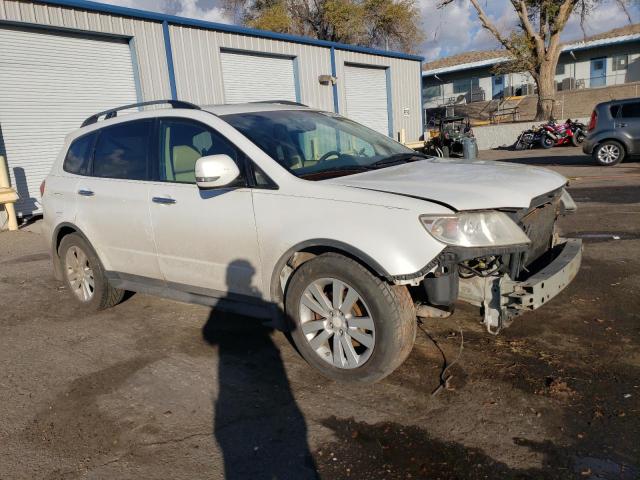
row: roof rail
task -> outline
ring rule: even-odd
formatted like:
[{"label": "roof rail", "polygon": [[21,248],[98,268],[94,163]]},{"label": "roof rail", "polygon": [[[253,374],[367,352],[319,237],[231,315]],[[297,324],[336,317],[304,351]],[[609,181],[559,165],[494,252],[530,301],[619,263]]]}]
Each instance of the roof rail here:
[{"label": "roof rail", "polygon": [[153,105],[168,104],[175,108],[180,108],[200,110],[200,107],[194,104],[188,102],[176,100],[157,100],[155,101],[150,101],[132,104],[123,106],[97,113],[89,117],[82,123],[81,127],[83,127],[96,123],[101,116],[105,116],[105,120],[117,117],[117,112],[129,109]]},{"label": "roof rail", "polygon": [[258,101],[250,102],[248,103],[257,104],[267,104],[271,103],[275,104],[290,105],[297,106],[308,107],[308,105],[293,101],[287,100],[267,100],[263,101]]}]

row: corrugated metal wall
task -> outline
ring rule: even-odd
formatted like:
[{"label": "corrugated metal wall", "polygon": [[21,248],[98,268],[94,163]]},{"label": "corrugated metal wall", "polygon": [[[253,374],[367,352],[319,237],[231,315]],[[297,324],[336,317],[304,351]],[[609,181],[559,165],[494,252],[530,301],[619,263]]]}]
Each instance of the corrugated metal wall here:
[{"label": "corrugated metal wall", "polygon": [[[340,112],[343,113],[346,100],[344,85],[344,63],[360,65],[382,66],[390,68],[391,97],[393,112],[393,126],[394,136],[397,140],[398,133],[403,127],[406,131],[406,137],[408,141],[417,140],[422,134],[421,89],[421,64],[417,61],[412,61],[348,51],[335,50],[336,70],[338,81],[339,100]],[[408,109],[408,115],[405,115],[405,109]]]},{"label": "corrugated metal wall", "polygon": [[118,16],[104,13],[94,12],[21,0],[0,0],[0,21],[20,22],[36,25],[40,25],[125,36],[134,38],[141,91],[144,100],[170,98],[170,90],[162,27],[161,23]]},{"label": "corrugated metal wall", "polygon": [[[319,84],[318,76],[331,74],[330,48],[322,47],[183,26],[171,25],[170,29],[178,98],[202,104],[224,103],[223,80],[220,62],[220,49],[232,49],[295,57],[298,63],[301,101],[311,106],[333,111],[333,94],[331,86]],[[170,98],[171,94],[162,25],[159,21],[149,21],[121,16],[23,0],[0,0],[0,20],[133,37],[135,49],[142,100]],[[391,96],[394,136],[404,127],[408,141],[418,139],[421,134],[420,81],[420,62],[348,51],[335,50],[340,110],[344,114],[345,97],[343,63],[390,67]]]},{"label": "corrugated metal wall", "polygon": [[240,50],[250,52],[259,52],[264,54],[283,55],[297,58],[299,74],[301,102],[313,107],[329,110],[333,109],[332,87],[320,84],[318,80],[319,75],[331,75],[330,50],[326,48],[222,32],[172,25],[170,29],[177,88],[179,98],[201,104],[215,104],[224,103],[223,88],[223,79],[220,60],[220,49]]}]

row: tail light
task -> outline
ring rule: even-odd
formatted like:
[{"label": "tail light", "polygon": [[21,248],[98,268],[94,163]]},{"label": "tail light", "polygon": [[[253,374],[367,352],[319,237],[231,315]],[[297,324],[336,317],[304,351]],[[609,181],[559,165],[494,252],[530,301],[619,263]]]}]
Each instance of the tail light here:
[{"label": "tail light", "polygon": [[41,197],[43,197],[45,192],[45,186],[46,180],[43,180],[40,186],[40,193]]},{"label": "tail light", "polygon": [[595,129],[597,124],[597,114],[595,110],[594,110],[591,115],[590,120],[588,127],[588,131],[590,131]]}]

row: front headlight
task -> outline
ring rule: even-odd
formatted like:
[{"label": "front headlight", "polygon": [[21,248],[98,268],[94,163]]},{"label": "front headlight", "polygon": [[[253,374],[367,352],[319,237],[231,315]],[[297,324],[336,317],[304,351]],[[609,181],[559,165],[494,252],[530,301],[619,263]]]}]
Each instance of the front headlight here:
[{"label": "front headlight", "polygon": [[487,211],[483,212],[464,212],[448,215],[422,215],[420,220],[428,232],[437,240],[445,244],[464,247],[482,247],[516,245],[526,244],[531,241],[527,236],[505,213],[496,211]]}]

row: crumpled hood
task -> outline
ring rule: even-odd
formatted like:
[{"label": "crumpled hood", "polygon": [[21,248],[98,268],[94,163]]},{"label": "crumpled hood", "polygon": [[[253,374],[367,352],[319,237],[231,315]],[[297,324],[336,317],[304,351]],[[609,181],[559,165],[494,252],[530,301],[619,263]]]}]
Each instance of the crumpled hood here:
[{"label": "crumpled hood", "polygon": [[547,169],[500,162],[486,161],[467,162],[462,160],[433,158],[336,178],[324,181],[333,184],[411,196],[446,204],[457,210],[466,210],[508,208],[525,208],[529,206],[533,198],[561,187],[567,182],[565,177]]}]

